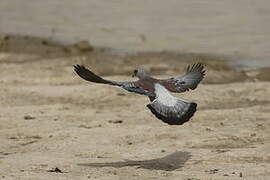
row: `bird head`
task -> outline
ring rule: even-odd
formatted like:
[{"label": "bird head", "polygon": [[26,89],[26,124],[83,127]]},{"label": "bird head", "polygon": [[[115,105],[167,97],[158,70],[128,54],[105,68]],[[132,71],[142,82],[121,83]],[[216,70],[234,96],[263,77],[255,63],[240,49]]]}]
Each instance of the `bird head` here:
[{"label": "bird head", "polygon": [[136,77],[135,76],[139,78],[141,78],[145,76],[147,74],[144,69],[140,68],[136,69],[135,69],[133,73],[132,77]]}]

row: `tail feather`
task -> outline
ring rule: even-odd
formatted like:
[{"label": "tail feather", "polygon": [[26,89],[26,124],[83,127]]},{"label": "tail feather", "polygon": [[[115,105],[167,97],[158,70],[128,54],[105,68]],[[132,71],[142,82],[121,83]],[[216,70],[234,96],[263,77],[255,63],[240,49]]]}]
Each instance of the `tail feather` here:
[{"label": "tail feather", "polygon": [[177,103],[173,106],[165,106],[157,101],[153,101],[153,102],[147,105],[147,106],[150,110],[157,118],[170,125],[181,125],[186,122],[189,121],[196,111],[197,104],[195,103],[191,103],[183,101],[179,99],[177,99]]}]

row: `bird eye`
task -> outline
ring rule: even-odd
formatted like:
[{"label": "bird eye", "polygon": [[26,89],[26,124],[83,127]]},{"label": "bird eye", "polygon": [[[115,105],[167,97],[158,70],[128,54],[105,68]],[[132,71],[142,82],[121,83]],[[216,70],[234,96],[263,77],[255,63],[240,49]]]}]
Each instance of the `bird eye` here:
[{"label": "bird eye", "polygon": [[135,71],[134,69],[134,74],[137,74],[138,72],[137,68]]}]

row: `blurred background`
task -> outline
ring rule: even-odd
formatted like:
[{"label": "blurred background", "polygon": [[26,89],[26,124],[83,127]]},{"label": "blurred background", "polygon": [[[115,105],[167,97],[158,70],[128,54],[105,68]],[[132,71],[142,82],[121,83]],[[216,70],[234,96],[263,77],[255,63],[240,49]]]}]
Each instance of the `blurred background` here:
[{"label": "blurred background", "polygon": [[[188,0],[76,0],[0,0],[0,161],[0,176],[12,179],[141,179],[205,179],[269,179],[270,173],[270,124],[269,120],[270,114],[270,0]],[[149,103],[146,97],[128,93],[120,89],[88,83],[79,78],[73,71],[73,64],[83,64],[98,74],[109,79],[135,81],[131,76],[134,69],[140,66],[155,77],[166,78],[183,74],[187,65],[196,62],[204,63],[206,70],[206,77],[196,90],[173,95],[198,103],[198,110],[191,121],[181,126],[168,126],[156,119],[144,106]],[[55,173],[56,167],[65,173]]]},{"label": "blurred background", "polygon": [[257,66],[270,65],[269,61],[270,55],[269,49],[270,45],[270,27],[269,23],[270,17],[270,10],[268,0],[252,1],[253,0],[222,1],[210,0],[202,2],[195,0],[187,1],[171,0],[170,2],[151,0],[128,1],[116,0],[109,1],[103,0],[93,0],[89,1],[85,0],[75,1],[70,0],[60,1],[50,0],[46,1],[36,0],[29,0],[27,1],[15,0],[10,1],[0,0],[0,33],[44,38],[63,43],[75,43],[84,40],[90,41],[90,43],[96,47],[104,47],[126,52],[169,51],[200,53],[206,53],[229,56],[238,59],[244,59],[249,62],[238,62],[248,66]]}]

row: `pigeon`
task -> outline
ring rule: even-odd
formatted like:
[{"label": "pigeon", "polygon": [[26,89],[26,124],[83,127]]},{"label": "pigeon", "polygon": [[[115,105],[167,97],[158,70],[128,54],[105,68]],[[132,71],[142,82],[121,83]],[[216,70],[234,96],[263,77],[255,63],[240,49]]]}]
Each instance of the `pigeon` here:
[{"label": "pigeon", "polygon": [[197,107],[196,103],[187,101],[174,96],[169,92],[176,93],[182,93],[190,90],[194,90],[202,80],[205,75],[205,71],[204,66],[200,63],[195,63],[195,64],[187,66],[186,72],[184,75],[167,79],[159,79],[152,77],[142,68],[135,69],[132,76],[138,78],[138,80],[130,82],[128,81],[115,81],[104,79],[82,65],[74,65],[74,71],[83,79],[94,83],[98,83],[121,87],[127,91],[147,96],[149,97],[150,103],[146,105],[153,114],[159,119],[165,123],[172,125],[181,125],[184,123],[189,121],[196,111]]}]

